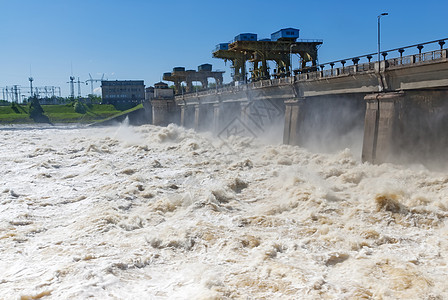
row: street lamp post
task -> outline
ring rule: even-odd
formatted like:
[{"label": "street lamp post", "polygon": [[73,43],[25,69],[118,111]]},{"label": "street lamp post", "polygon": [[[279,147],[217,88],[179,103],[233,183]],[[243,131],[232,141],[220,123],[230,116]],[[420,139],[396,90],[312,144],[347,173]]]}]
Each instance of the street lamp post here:
[{"label": "street lamp post", "polygon": [[292,48],[294,45],[295,44],[291,44],[290,47],[290,77],[294,76],[293,75],[293,71],[292,60]]},{"label": "street lamp post", "polygon": [[380,19],[382,16],[386,16],[389,14],[387,13],[383,13],[379,15],[378,15],[377,19],[378,25],[378,62],[380,62]]}]

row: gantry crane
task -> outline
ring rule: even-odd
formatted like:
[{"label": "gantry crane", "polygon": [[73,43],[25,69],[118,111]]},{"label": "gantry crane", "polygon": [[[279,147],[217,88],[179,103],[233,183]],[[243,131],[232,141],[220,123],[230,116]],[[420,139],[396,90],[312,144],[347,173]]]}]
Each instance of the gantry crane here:
[{"label": "gantry crane", "polygon": [[223,43],[218,45],[213,53],[213,57],[231,61],[234,72],[233,77],[234,81],[246,81],[246,62],[251,62],[253,65],[251,80],[254,81],[271,78],[267,61],[273,61],[277,64],[273,75],[277,77],[285,76],[292,73],[291,58],[292,54],[300,54],[302,64],[299,71],[304,72],[310,69],[306,67],[306,62],[312,62],[312,68],[316,68],[317,62],[317,51],[319,47],[323,42],[322,40],[297,40],[299,31],[298,29],[290,28],[284,28],[272,34],[270,39],[257,40],[257,35],[248,33],[237,35],[234,40],[229,43]]}]

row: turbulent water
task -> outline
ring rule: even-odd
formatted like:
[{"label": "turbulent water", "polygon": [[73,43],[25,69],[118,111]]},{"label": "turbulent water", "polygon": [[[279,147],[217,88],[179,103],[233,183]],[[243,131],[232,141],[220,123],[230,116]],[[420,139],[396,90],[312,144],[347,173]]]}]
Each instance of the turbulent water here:
[{"label": "turbulent water", "polygon": [[137,127],[83,128],[1,128],[0,233],[0,299],[196,299],[442,299],[448,297],[448,226],[448,174],[429,172],[421,167],[408,168],[387,164],[376,166],[360,162],[348,149],[335,154],[315,154],[298,147],[265,144],[260,141],[239,137],[222,140],[171,125],[166,128],[147,126]]}]

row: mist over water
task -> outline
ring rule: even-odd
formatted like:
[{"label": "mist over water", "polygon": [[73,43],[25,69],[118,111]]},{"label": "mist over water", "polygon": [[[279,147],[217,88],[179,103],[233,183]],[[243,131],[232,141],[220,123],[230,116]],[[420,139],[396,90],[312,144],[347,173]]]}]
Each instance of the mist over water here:
[{"label": "mist over water", "polygon": [[448,296],[448,239],[448,174],[428,171],[422,167],[410,169],[390,164],[374,165],[360,163],[357,153],[348,149],[329,154],[316,154],[302,148],[285,145],[270,145],[257,139],[233,136],[224,141],[171,125],[165,128],[147,125],[139,127],[79,128],[4,128],[0,130],[2,144],[0,194],[0,299],[82,299],[90,297],[97,299],[231,299],[235,298],[300,299],[398,299],[442,299]]}]

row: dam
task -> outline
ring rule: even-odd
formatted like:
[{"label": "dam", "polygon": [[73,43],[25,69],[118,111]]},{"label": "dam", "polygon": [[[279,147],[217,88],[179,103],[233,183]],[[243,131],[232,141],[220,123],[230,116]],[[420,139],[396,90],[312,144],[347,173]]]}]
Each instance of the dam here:
[{"label": "dam", "polygon": [[[227,137],[234,134],[258,137],[270,133],[281,137],[284,144],[297,145],[324,152],[351,147],[353,142],[360,144],[362,160],[377,164],[387,162],[433,164],[437,166],[439,159],[446,160],[448,143],[448,71],[447,50],[444,46],[446,38],[385,51],[381,53],[383,60],[371,61],[375,54],[365,55],[317,65],[317,47],[321,42],[317,40],[303,42],[296,52],[307,51],[311,66],[302,65],[301,69],[293,71],[289,63],[272,78],[262,73],[264,64],[254,72],[250,82],[237,81],[245,70],[240,64],[234,74],[235,84],[227,86],[220,84],[211,89],[187,92],[175,95],[171,106],[162,103],[170,113],[164,115],[184,127],[202,131],[212,131],[219,137]],[[230,49],[250,48],[253,42],[247,41],[241,46],[242,41],[234,41]],[[212,55],[224,56],[220,47]],[[431,47],[437,48],[426,52],[422,50]],[[226,55],[237,56],[238,52]],[[161,110],[153,105],[153,109]]]}]

